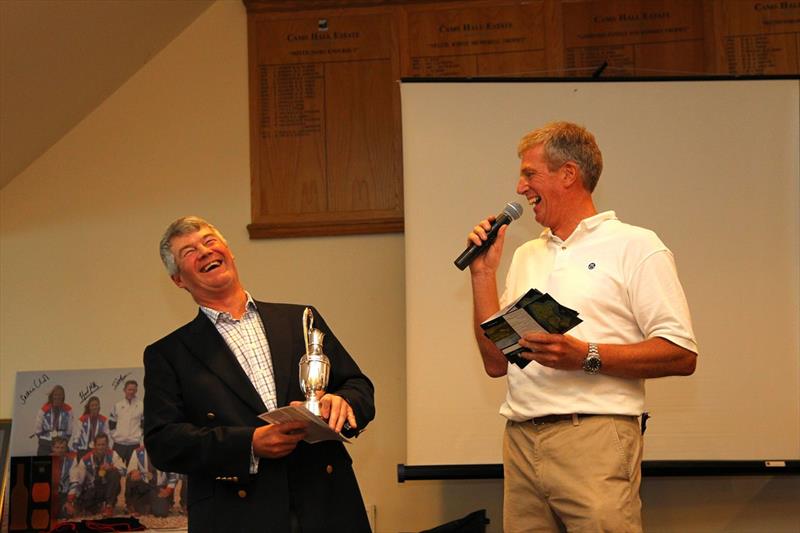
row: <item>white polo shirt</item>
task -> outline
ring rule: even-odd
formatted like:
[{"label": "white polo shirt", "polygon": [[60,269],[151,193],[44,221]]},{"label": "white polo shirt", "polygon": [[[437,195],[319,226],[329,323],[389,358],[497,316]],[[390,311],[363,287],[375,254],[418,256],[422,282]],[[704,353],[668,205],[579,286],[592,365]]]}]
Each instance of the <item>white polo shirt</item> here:
[{"label": "white polo shirt", "polygon": [[[629,344],[660,336],[697,354],[697,349],[686,299],[678,278],[673,256],[654,232],[620,222],[612,210],[583,220],[564,242],[547,229],[539,237],[524,244],[515,251],[500,304],[502,308],[532,288],[548,293],[562,304],[577,311],[583,322],[567,333],[586,342],[617,344]],[[508,393],[499,413],[511,420],[522,421],[543,415],[573,413],[640,415],[644,409],[644,380],[613,377],[601,374],[589,375],[582,370],[572,371],[556,370],[532,362],[522,369],[511,363],[508,368]]]}]

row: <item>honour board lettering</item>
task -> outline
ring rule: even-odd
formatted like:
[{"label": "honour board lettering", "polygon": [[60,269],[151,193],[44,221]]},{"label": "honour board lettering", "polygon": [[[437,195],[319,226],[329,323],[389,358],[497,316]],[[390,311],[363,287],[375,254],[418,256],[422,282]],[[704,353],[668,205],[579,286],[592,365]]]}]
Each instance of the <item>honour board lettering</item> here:
[{"label": "honour board lettering", "polygon": [[535,1],[530,3],[508,2],[491,5],[456,6],[407,6],[407,52],[403,58],[403,75],[408,77],[499,76],[520,76],[545,71],[543,1]]},{"label": "honour board lettering", "polygon": [[765,75],[800,72],[800,2],[784,1],[771,2],[755,1],[724,2],[716,0],[713,5],[715,19],[719,28],[716,59],[718,70],[732,74],[749,75]]},{"label": "honour board lettering", "polygon": [[565,74],[572,76],[585,76],[607,61],[609,76],[626,76],[647,75],[656,70],[674,75],[698,74],[704,71],[704,57],[703,8],[701,2],[649,2],[628,0],[624,1],[599,1],[562,4],[563,13],[564,59]]}]

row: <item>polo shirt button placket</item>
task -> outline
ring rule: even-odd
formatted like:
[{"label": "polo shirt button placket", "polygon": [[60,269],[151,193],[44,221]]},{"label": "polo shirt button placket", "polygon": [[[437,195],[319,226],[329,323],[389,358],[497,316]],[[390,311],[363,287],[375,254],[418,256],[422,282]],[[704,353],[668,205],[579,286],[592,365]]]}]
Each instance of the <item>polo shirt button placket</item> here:
[{"label": "polo shirt button placket", "polygon": [[557,240],[559,241],[553,241],[556,249],[554,264],[554,270],[560,268],[567,259],[568,255],[568,248],[563,241]]}]

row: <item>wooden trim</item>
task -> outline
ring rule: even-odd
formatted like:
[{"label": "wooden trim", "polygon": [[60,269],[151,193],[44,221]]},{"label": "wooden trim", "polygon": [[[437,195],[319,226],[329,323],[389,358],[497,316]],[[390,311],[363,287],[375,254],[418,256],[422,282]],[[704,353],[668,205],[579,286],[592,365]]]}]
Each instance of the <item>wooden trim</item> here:
[{"label": "wooden trim", "polygon": [[251,239],[262,238],[283,238],[321,236],[350,235],[404,232],[404,222],[402,216],[383,220],[373,220],[343,221],[325,224],[300,222],[295,224],[283,222],[263,223],[251,223],[247,227]]},{"label": "wooden trim", "polygon": [[420,4],[463,3],[463,0],[337,0],[242,0],[248,13],[271,12],[312,11],[335,9],[353,9],[369,7],[387,7]]}]

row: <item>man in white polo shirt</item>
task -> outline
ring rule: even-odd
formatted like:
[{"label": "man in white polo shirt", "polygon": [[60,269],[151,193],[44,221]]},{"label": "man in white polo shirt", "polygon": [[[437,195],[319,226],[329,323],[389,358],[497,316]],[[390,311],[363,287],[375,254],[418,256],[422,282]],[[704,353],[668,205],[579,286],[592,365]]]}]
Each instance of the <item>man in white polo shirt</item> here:
[{"label": "man in white polo shirt", "polygon": [[[521,162],[517,193],[525,196],[544,232],[515,251],[502,297],[497,297],[496,274],[503,249],[505,226],[494,243],[470,265],[474,305],[475,333],[487,374],[493,377],[507,376],[508,392],[500,411],[508,420],[504,437],[504,532],[528,531],[642,531],[640,496],[642,440],[638,419],[644,408],[644,379],[694,373],[697,351],[688,308],[672,254],[652,231],[622,223],[611,210],[598,214],[591,196],[602,170],[602,156],[593,135],[581,126],[557,121],[526,134],[517,147]],[[562,304],[579,312],[583,322],[564,335],[528,332],[518,343],[528,350],[521,355],[532,362],[523,368],[512,364],[483,333],[480,323],[533,287],[550,294]],[[480,246],[495,219],[488,217],[474,228],[467,240]]]}]

